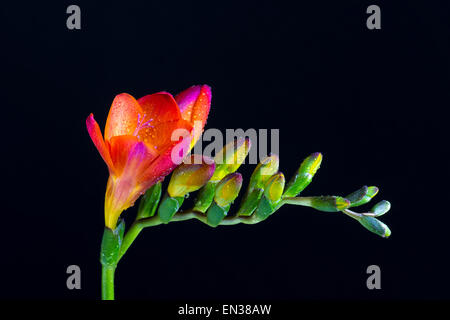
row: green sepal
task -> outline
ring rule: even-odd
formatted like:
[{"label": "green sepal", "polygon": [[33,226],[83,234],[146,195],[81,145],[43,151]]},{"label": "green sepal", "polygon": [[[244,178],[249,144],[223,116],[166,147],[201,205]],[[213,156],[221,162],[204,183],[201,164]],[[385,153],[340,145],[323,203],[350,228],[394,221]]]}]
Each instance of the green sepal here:
[{"label": "green sepal", "polygon": [[257,207],[260,200],[264,192],[264,189],[263,189],[258,188],[254,189],[250,192],[246,194],[240,206],[240,208],[237,214],[239,216],[249,216],[254,212]]},{"label": "green sepal", "polygon": [[158,182],[146,191],[146,192],[142,197],[140,201],[138,212],[136,220],[142,219],[154,216],[155,213],[161,198],[162,188],[161,182]]},{"label": "green sepal", "polygon": [[160,219],[163,223],[168,223],[177,212],[180,208],[184,200],[184,197],[171,197],[166,193],[162,200],[160,205],[158,209],[158,215]]},{"label": "green sepal", "polygon": [[107,227],[104,228],[104,232],[101,245],[100,257],[100,261],[102,265],[109,266],[115,266],[117,263],[124,233],[125,229],[125,223],[123,219],[120,219],[116,229],[112,230]]},{"label": "green sepal", "polygon": [[350,201],[342,197],[336,196],[319,196],[317,197],[310,197],[310,207],[311,207],[317,210],[327,212],[336,212],[341,211],[350,207],[351,204]]},{"label": "green sepal", "polygon": [[391,232],[388,226],[374,217],[364,216],[360,218],[357,218],[361,225],[362,225],[368,230],[384,238],[390,237],[391,233]]},{"label": "green sepal", "polygon": [[373,186],[367,187],[368,186],[363,186],[363,187],[349,195],[344,198],[348,199],[351,203],[350,207],[355,207],[363,205],[367,203],[377,194],[379,190],[377,187]]},{"label": "green sepal", "polygon": [[117,232],[119,236],[119,246],[123,245],[122,244],[123,239],[125,232],[125,220],[121,218],[119,218],[117,227],[116,228]]},{"label": "green sepal", "polygon": [[385,200],[383,200],[379,202],[369,211],[374,214],[375,217],[378,217],[385,214],[386,213],[390,210],[391,206],[390,202]]},{"label": "green sepal", "polygon": [[258,206],[255,212],[255,214],[259,220],[263,220],[265,219],[277,210],[277,204],[271,201],[264,195],[263,195],[260,200],[258,204]]},{"label": "green sepal", "polygon": [[286,187],[283,197],[295,197],[301,192],[311,183],[312,179],[319,168],[322,160],[322,153],[316,152],[307,157],[302,163],[294,176],[290,180]]},{"label": "green sepal", "polygon": [[209,208],[207,212],[207,221],[210,226],[214,227],[218,226],[221,222],[226,216],[231,205],[227,205],[226,207],[222,207],[215,203],[209,207]]},{"label": "green sepal", "polygon": [[217,182],[212,182],[210,181],[201,189],[196,199],[195,204],[193,210],[205,213],[211,205],[213,201],[215,193],[215,189]]}]

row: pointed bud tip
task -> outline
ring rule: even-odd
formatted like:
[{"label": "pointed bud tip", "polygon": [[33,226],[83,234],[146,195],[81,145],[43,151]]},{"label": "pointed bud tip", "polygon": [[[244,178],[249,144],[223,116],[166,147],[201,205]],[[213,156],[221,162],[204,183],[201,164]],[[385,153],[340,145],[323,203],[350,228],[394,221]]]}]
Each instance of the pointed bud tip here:
[{"label": "pointed bud tip", "polygon": [[368,188],[367,195],[372,198],[379,192],[379,188],[375,186],[371,186],[369,187]]},{"label": "pointed bud tip", "polygon": [[248,137],[239,137],[234,140],[234,149],[237,150],[243,147],[247,150],[249,150],[251,147],[251,139]]},{"label": "pointed bud tip", "polygon": [[315,152],[310,155],[310,156],[314,158],[319,158],[321,159],[323,157],[321,152]]}]

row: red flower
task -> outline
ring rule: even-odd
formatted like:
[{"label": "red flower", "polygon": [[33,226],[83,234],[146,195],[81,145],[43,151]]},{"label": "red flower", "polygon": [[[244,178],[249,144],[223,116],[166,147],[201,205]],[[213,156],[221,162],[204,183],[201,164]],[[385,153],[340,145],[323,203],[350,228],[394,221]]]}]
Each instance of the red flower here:
[{"label": "red flower", "polygon": [[[92,140],[109,169],[110,176],[108,180],[105,198],[105,225],[111,229],[115,229],[117,221],[122,211],[132,206],[139,196],[144,193],[147,189],[170,173],[188,153],[199,137],[206,122],[210,107],[211,91],[207,85],[191,87],[178,95],[175,100],[169,93],[162,92],[145,96],[137,100],[130,95],[125,93],[117,95],[112,103],[106,124],[103,138],[99,127],[92,114],[87,118],[86,123],[88,131]],[[174,158],[175,150],[179,160]],[[194,124],[198,127],[194,131]],[[178,133],[185,133],[181,137]]]}]

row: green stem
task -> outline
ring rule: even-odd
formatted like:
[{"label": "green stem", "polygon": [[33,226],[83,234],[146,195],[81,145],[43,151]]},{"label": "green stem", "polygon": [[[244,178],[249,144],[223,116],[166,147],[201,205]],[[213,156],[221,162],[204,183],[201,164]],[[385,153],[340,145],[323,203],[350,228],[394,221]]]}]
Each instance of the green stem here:
[{"label": "green stem", "polygon": [[118,260],[119,261],[127,251],[128,249],[135,240],[142,230],[146,227],[159,225],[164,223],[159,219],[159,216],[153,216],[153,217],[136,220],[131,226],[125,235],[122,243],[119,255]]},{"label": "green stem", "polygon": [[132,224],[131,226],[127,232],[123,240],[120,251],[118,259],[119,261],[125,253],[126,253],[128,249],[137,237],[144,227],[142,224],[137,221]]},{"label": "green stem", "polygon": [[311,203],[312,197],[287,197],[282,199],[283,204],[290,204],[304,206],[311,207]]},{"label": "green stem", "polygon": [[114,275],[116,267],[117,266],[114,266],[102,265],[102,300],[114,300]]}]

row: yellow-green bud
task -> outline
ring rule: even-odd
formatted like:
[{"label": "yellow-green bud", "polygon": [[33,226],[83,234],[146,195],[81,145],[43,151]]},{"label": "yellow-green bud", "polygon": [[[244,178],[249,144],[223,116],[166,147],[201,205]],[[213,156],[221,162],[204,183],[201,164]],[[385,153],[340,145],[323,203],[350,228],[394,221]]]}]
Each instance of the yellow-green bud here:
[{"label": "yellow-green bud", "polygon": [[278,172],[279,164],[279,157],[275,154],[266,157],[258,164],[252,174],[250,179],[249,188],[253,189],[254,188],[263,188],[272,175]]},{"label": "yellow-green bud", "polygon": [[224,148],[215,156],[214,161],[216,164],[216,169],[211,179],[212,182],[217,182],[223,179],[227,175],[236,171],[239,167],[244,161],[248,154],[249,150],[251,146],[250,138],[238,138],[224,146]]},{"label": "yellow-green bud", "polygon": [[215,165],[212,159],[204,156],[197,155],[193,155],[173,171],[168,188],[168,194],[172,197],[183,197],[187,194],[198,190],[208,182],[214,173]]},{"label": "yellow-green bud", "polygon": [[267,199],[274,203],[278,202],[281,199],[283,192],[285,184],[285,178],[283,174],[282,173],[279,173],[275,174],[268,180],[264,190],[264,193]]},{"label": "yellow-green bud", "polygon": [[286,190],[284,194],[285,197],[295,197],[309,185],[313,177],[319,168],[322,160],[322,153],[316,152],[307,157],[302,163],[299,168],[297,172],[291,179],[286,187]]},{"label": "yellow-green bud", "polygon": [[224,207],[228,206],[230,204],[235,200],[239,193],[240,189],[242,185],[242,175],[239,173],[232,173],[223,178],[217,185],[215,192],[214,200],[219,206]]},{"label": "yellow-green bud", "polygon": [[242,199],[241,205],[237,214],[243,216],[250,216],[257,207],[259,201],[263,193],[265,185],[272,175],[273,175],[278,171],[279,165],[279,159],[277,155],[271,155],[264,158],[257,166],[253,172],[250,180],[249,185],[243,200]]}]

